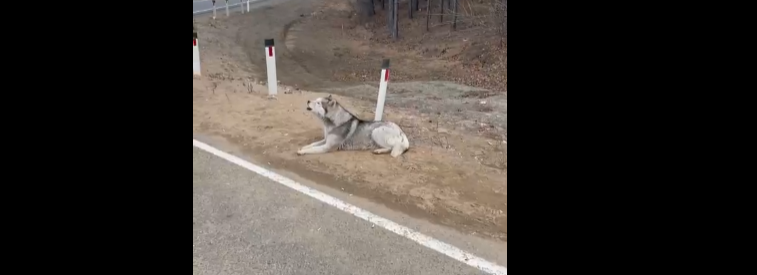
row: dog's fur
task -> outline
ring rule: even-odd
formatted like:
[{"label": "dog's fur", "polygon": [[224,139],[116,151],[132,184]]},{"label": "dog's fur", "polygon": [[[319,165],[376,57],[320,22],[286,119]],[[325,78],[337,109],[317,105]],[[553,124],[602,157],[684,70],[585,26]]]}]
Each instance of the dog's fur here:
[{"label": "dog's fur", "polygon": [[325,98],[318,98],[312,101],[308,101],[307,109],[320,119],[323,125],[324,139],[305,146],[298,150],[297,155],[325,153],[334,150],[372,150],[376,154],[390,153],[395,158],[403,154],[410,146],[408,138],[398,125],[392,122],[372,121],[363,121],[343,107],[330,95]]}]

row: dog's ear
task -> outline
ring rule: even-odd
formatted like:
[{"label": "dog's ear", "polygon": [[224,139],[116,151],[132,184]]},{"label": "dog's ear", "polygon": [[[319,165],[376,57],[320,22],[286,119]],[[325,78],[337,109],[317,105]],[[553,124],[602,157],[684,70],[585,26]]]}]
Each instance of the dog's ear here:
[{"label": "dog's ear", "polygon": [[328,102],[328,105],[333,107],[336,106],[336,100],[334,100],[331,94],[326,98]]}]

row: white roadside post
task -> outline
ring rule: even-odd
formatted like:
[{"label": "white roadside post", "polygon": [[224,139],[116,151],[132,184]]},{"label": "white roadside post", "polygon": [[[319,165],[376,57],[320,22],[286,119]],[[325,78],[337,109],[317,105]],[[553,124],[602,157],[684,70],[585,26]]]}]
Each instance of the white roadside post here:
[{"label": "white roadside post", "polygon": [[242,1],[243,0],[239,0],[241,12],[243,15],[245,12],[244,5]]},{"label": "white roadside post", "polygon": [[216,17],[216,8],[215,4],[216,0],[212,0],[213,12],[213,17],[212,17],[215,21]]},{"label": "white roadside post", "polygon": [[229,17],[229,7],[228,0],[225,0],[226,6],[225,4],[226,16]]},{"label": "white roadside post", "polygon": [[247,11],[249,14],[250,10],[250,1],[248,0],[246,1],[247,7]]},{"label": "white roadside post", "polygon": [[199,44],[197,32],[193,32],[193,75],[201,76],[200,58],[199,49]]},{"label": "white roadside post", "polygon": [[381,121],[382,119],[385,101],[386,94],[389,78],[390,71],[389,68],[389,59],[384,59],[382,64],[381,77],[378,96],[376,109],[375,114],[375,121]]},{"label": "white roadside post", "polygon": [[275,56],[274,39],[265,39],[265,49],[267,70],[268,82],[268,94],[269,98],[277,96],[277,88],[276,67]]}]

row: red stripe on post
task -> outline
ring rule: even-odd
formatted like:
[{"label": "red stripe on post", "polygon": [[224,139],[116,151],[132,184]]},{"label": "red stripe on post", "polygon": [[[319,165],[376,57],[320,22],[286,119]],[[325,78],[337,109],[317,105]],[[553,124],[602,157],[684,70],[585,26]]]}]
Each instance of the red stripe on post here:
[{"label": "red stripe on post", "polygon": [[388,81],[389,79],[389,69],[386,69],[385,73],[385,77],[384,81]]},{"label": "red stripe on post", "polygon": [[193,46],[197,46],[197,40],[195,39],[193,39]]},{"label": "red stripe on post", "polygon": [[273,47],[268,47],[268,51],[269,57],[272,57],[273,55],[272,51]]}]

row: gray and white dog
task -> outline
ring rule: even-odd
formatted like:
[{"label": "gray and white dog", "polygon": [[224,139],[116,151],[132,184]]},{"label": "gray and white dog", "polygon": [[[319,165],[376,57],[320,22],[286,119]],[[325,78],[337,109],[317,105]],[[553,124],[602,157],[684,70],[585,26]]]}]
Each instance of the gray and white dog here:
[{"label": "gray and white dog", "polygon": [[320,119],[323,125],[324,139],[303,147],[296,153],[300,155],[325,153],[334,150],[369,150],[373,149],[373,153],[378,154],[390,153],[394,158],[398,157],[408,150],[410,145],[407,136],[397,124],[391,122],[373,121],[363,121],[343,107],[330,95],[325,98],[318,98],[307,103],[307,109]]}]

